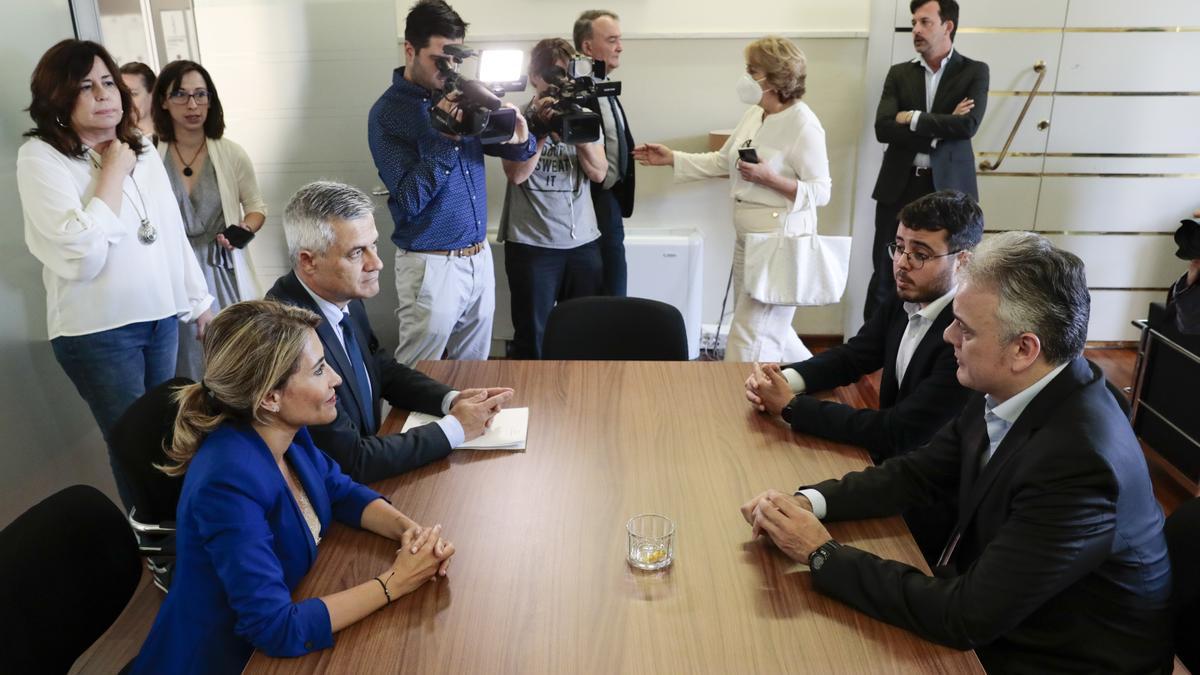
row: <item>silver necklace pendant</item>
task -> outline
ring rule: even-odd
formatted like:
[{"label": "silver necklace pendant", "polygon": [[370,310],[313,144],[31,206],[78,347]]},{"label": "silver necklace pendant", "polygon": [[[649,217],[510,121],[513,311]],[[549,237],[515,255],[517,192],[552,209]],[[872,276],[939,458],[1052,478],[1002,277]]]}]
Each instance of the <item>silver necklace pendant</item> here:
[{"label": "silver necklace pendant", "polygon": [[142,218],[137,233],[138,241],[144,245],[153,244],[157,238],[157,230],[150,222],[148,218]]}]

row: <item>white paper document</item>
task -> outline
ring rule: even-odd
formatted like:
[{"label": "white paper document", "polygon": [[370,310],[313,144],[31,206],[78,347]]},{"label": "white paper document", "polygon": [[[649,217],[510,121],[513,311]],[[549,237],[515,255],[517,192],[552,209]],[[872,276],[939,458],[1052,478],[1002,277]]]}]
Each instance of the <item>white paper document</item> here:
[{"label": "white paper document", "polygon": [[[457,447],[467,449],[524,451],[526,447],[526,439],[528,426],[529,408],[503,408],[493,417],[491,426],[480,436]],[[401,431],[406,432],[413,428],[437,421],[441,417],[411,411]]]}]

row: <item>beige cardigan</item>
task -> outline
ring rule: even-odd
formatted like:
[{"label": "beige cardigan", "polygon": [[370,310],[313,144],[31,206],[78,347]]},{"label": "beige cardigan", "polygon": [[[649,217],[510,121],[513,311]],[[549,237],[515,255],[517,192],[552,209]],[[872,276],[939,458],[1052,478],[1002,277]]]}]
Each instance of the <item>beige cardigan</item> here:
[{"label": "beige cardigan", "polygon": [[[215,169],[225,222],[229,225],[240,223],[246,213],[257,212],[267,216],[267,207],[258,186],[252,163],[243,148],[235,142],[226,138],[217,139],[207,138],[206,143],[208,157]],[[238,249],[233,252],[233,257],[240,299],[244,300],[259,299],[264,295],[258,283],[250,253],[253,242],[244,249]],[[165,158],[170,149],[169,144],[160,141],[158,148],[161,157]]]}]

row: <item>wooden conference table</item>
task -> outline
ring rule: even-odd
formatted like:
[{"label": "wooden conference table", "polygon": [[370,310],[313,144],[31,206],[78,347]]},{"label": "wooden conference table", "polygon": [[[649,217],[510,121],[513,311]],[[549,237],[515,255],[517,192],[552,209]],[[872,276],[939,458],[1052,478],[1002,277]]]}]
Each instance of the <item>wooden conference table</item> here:
[{"label": "wooden conference table", "polygon": [[[975,655],[938,646],[857,612],[814,591],[807,568],[795,565],[769,543],[753,541],[738,506],[769,486],[786,490],[864,467],[869,462],[862,450],[792,433],[781,421],[753,413],[742,394],[747,365],[727,363],[450,361],[421,363],[422,370],[456,388],[505,384],[517,390],[512,405],[531,408],[526,452],[456,450],[448,459],[373,486],[422,524],[441,523],[457,548],[447,579],[426,585],[336,635],[334,648],[296,659],[272,659],[256,653],[246,673],[495,673],[568,673],[983,672]],[[297,597],[321,596],[360,583],[389,568],[396,545],[376,536],[336,525],[322,542],[317,564],[298,589]],[[661,572],[638,572],[626,564],[626,519],[642,511],[667,514],[677,525],[675,564]],[[914,542],[899,518],[832,524],[831,533],[843,542],[926,569]],[[397,431],[404,415],[393,413],[386,423]],[[854,391],[844,388],[833,395],[851,401]]]}]

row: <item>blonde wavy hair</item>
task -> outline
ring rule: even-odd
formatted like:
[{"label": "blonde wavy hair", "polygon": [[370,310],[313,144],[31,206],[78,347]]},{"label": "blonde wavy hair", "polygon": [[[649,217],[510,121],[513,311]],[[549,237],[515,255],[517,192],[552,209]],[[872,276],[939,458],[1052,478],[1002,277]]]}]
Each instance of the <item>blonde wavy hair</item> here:
[{"label": "blonde wavy hair", "polygon": [[319,324],[319,316],[308,310],[267,300],[237,302],[220,311],[207,328],[204,344],[205,375],[201,382],[181,387],[174,394],[178,406],[172,446],[165,451],[171,463],[156,467],[170,476],[183,475],[205,437],[227,421],[268,423],[258,405],[272,391],[283,387],[299,366],[299,360],[309,335]]},{"label": "blonde wavy hair", "polygon": [[745,49],[745,58],[748,64],[763,74],[768,85],[777,92],[781,101],[786,103],[792,100],[802,98],[806,90],[806,56],[791,40],[777,36],[765,36],[749,44]]}]

